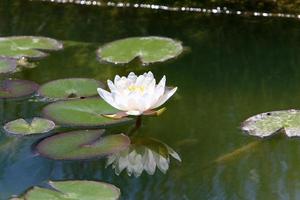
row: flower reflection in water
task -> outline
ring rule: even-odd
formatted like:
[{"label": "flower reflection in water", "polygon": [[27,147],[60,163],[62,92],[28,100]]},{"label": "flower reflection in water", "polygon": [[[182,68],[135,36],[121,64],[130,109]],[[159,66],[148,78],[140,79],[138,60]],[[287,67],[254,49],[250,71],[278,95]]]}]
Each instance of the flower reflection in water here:
[{"label": "flower reflection in water", "polygon": [[170,147],[166,144],[158,140],[152,138],[136,137],[132,137],[131,140],[131,145],[127,149],[112,155],[108,157],[106,166],[112,165],[112,168],[115,169],[115,173],[118,175],[124,170],[126,169],[128,175],[131,176],[132,174],[136,177],[139,177],[144,170],[150,175],[154,174],[157,167],[161,172],[166,173],[169,168],[170,161],[170,157],[172,157],[180,162],[181,162],[181,159],[177,152],[176,152]]}]

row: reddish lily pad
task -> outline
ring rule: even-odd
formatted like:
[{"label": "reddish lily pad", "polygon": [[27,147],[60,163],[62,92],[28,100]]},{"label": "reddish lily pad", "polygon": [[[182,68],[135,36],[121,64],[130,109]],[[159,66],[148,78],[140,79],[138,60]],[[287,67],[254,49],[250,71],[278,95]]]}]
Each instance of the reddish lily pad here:
[{"label": "reddish lily pad", "polygon": [[12,72],[16,71],[17,65],[17,60],[13,59],[0,57],[0,74],[12,73]]},{"label": "reddish lily pad", "polygon": [[130,145],[130,140],[127,136],[122,134],[112,135],[102,137],[104,130],[81,130],[77,131],[74,131],[62,133],[49,137],[43,140],[38,144],[36,148],[38,153],[43,156],[51,159],[60,160],[77,160],[97,158],[115,153],[125,149]]},{"label": "reddish lily pad", "polygon": [[35,93],[39,86],[34,82],[27,80],[5,80],[0,82],[0,99],[3,98],[15,98],[27,96],[31,95],[34,93]]}]

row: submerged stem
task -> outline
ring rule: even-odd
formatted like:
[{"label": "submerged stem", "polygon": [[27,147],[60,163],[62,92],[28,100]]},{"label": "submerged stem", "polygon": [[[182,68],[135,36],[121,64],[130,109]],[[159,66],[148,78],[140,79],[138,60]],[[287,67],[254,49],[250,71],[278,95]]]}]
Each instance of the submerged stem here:
[{"label": "submerged stem", "polygon": [[134,126],[128,133],[129,136],[133,136],[136,131],[141,127],[142,123],[142,116],[138,116],[136,119],[136,121]]}]

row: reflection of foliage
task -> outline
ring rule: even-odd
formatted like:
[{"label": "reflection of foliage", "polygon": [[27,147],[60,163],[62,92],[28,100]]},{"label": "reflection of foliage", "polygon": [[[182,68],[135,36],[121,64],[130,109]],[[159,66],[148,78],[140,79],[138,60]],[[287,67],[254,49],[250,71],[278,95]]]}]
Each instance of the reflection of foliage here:
[{"label": "reflection of foliage", "polygon": [[178,154],[170,147],[166,144],[158,140],[151,138],[131,138],[131,146],[125,150],[112,155],[108,158],[107,162],[107,166],[111,165],[115,169],[115,173],[118,175],[124,170],[126,169],[128,175],[131,176],[132,174],[136,177],[140,176],[144,170],[150,175],[153,175],[157,167],[161,172],[166,173],[169,167],[170,160],[170,156],[174,158],[179,161],[181,160]]}]

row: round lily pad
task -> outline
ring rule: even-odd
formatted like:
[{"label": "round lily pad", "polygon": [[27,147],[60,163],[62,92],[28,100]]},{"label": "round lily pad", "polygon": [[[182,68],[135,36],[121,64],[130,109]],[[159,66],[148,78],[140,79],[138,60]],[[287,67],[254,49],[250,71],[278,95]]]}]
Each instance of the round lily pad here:
[{"label": "round lily pad", "polygon": [[107,44],[97,50],[97,54],[100,59],[104,61],[113,63],[118,64],[124,64],[128,63],[134,59],[139,58],[143,64],[147,64],[157,62],[162,62],[175,57],[179,55],[183,50],[183,46],[182,48],[181,42],[168,38],[162,37],[156,37],[152,36],[150,37],[135,37],[118,40]]},{"label": "round lily pad", "polygon": [[105,86],[99,81],[93,79],[83,78],[69,78],[67,79],[61,79],[52,81],[45,84],[40,87],[38,91],[38,94],[44,97],[46,97],[52,99],[64,99],[77,98],[93,96],[97,95],[97,88],[101,87],[102,88]]},{"label": "round lily pad", "polygon": [[115,125],[129,120],[128,118],[124,118],[119,120],[111,119],[103,116],[103,114],[108,114],[115,113],[118,111],[101,99],[97,97],[97,98],[78,99],[65,101],[59,101],[48,105],[42,110],[44,117],[53,120],[56,124],[66,125],[88,127],[95,126],[100,127],[104,127],[110,125]]},{"label": "round lily pad", "polygon": [[17,60],[13,59],[0,57],[0,74],[4,74],[9,73],[16,71],[17,64]]},{"label": "round lily pad", "polygon": [[3,80],[5,81],[0,81],[0,98],[15,98],[22,97],[26,96],[31,95],[37,90],[39,86],[35,83],[31,81],[27,80]]},{"label": "round lily pad", "polygon": [[50,120],[36,117],[31,120],[26,120],[21,118],[7,123],[4,126],[4,130],[9,133],[13,134],[24,135],[29,135],[41,133],[45,133],[50,131],[55,128],[55,123]]},{"label": "round lily pad", "polygon": [[115,200],[119,199],[120,195],[120,189],[115,186],[111,184],[101,182],[91,181],[85,181],[73,180],[71,181],[53,181],[55,182],[50,181],[49,183],[52,188],[47,188],[49,189],[38,187],[34,187],[25,193],[25,200],[64,200],[68,199],[77,200]]},{"label": "round lily pad", "polygon": [[262,137],[266,137],[271,135],[279,131],[283,130],[286,134],[289,137],[296,136],[300,136],[300,112],[299,110],[295,110],[291,110],[275,111],[263,113],[253,116],[247,119],[242,125],[242,130],[246,132],[251,135]]},{"label": "round lily pad", "polygon": [[105,130],[80,130],[78,131],[74,131],[63,133],[58,134],[47,138],[41,141],[37,146],[37,150],[42,156],[53,159],[58,160],[76,160],[96,158],[100,157],[121,151],[128,147],[130,143],[130,139],[126,135],[120,134],[114,135],[110,135],[105,137],[101,137]]},{"label": "round lily pad", "polygon": [[39,50],[58,50],[63,48],[63,44],[54,39],[44,37],[26,36],[16,36],[14,37],[4,37],[0,38],[0,56],[4,57],[8,57],[12,58],[19,59],[23,57],[33,58],[37,58],[46,56],[47,54]]}]

